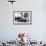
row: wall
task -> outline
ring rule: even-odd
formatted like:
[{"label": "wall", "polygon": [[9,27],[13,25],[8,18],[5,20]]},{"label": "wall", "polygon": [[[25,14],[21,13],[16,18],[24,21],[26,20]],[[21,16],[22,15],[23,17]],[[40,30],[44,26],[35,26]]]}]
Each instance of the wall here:
[{"label": "wall", "polygon": [[[45,22],[46,19],[46,15],[45,17],[46,13],[45,14],[46,10],[45,7],[46,3],[45,5],[45,0],[44,1],[42,0],[17,0],[16,4],[15,2],[13,6],[10,2],[7,2],[7,0],[0,0],[0,40],[12,40],[10,39],[14,40],[17,36],[18,32],[25,32],[31,34],[31,38],[38,41],[42,40],[46,40],[45,34],[46,36],[46,30],[45,32],[46,28],[45,29],[46,25],[46,20]],[[14,25],[13,22],[13,13],[12,15],[13,11],[21,11],[22,10],[26,10],[30,11],[28,10],[32,11],[32,25]]]}]

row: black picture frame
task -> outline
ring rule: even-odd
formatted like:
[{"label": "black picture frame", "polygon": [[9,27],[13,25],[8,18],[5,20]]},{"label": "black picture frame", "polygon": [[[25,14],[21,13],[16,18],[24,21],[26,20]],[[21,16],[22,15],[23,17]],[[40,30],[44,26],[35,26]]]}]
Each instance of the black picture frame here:
[{"label": "black picture frame", "polygon": [[[29,25],[32,24],[32,11],[13,11],[13,23],[14,25]],[[16,14],[20,14],[21,13],[21,16],[23,13],[24,19],[20,19],[20,18],[18,19],[18,17],[16,17]],[[26,21],[24,19],[25,19],[26,16],[28,19],[26,20]],[[27,17],[27,15],[29,16]],[[29,20],[28,22],[27,20]],[[22,20],[20,21],[20,20]],[[18,15],[17,15],[18,16]],[[29,17],[29,18],[28,17]],[[23,21],[24,20],[24,21]]]}]

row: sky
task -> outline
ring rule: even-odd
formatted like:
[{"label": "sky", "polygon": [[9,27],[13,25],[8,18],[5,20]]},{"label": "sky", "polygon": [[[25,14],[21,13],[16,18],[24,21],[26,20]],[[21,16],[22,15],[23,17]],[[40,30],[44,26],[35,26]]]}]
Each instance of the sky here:
[{"label": "sky", "polygon": [[[9,2],[7,1],[9,0],[0,0],[0,41],[5,40],[5,41],[8,40],[15,40],[17,36],[19,33],[19,32],[23,32],[27,33],[31,35],[30,37],[34,40],[41,41],[41,40],[45,41],[46,39],[46,1],[44,0],[17,0],[16,3],[13,4],[13,5]],[[32,25],[14,25],[13,22],[13,11],[32,11]]]}]

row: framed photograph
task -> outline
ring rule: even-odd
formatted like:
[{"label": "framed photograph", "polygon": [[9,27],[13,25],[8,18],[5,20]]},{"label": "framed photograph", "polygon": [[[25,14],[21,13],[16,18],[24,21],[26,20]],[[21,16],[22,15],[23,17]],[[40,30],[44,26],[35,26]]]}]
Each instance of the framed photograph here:
[{"label": "framed photograph", "polygon": [[17,24],[21,25],[22,24],[27,25],[28,24],[32,24],[32,12],[30,11],[13,11],[13,24]]}]

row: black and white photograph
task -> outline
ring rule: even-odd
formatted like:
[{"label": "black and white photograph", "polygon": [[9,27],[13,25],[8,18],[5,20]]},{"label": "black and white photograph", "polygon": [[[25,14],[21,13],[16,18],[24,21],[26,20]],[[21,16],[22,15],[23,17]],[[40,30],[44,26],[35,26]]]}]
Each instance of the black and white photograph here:
[{"label": "black and white photograph", "polygon": [[32,24],[32,12],[30,11],[13,11],[13,24]]}]

